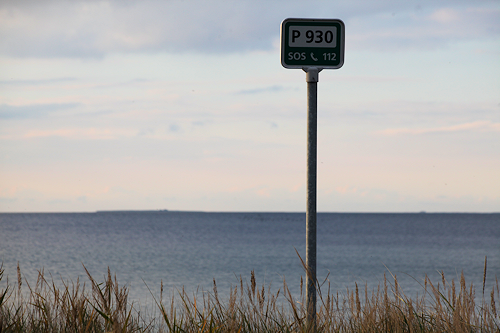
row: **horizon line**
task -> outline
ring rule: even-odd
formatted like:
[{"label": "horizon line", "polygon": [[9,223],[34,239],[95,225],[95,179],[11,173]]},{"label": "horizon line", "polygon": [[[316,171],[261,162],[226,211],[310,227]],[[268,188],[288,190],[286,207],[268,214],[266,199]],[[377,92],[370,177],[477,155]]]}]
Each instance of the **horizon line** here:
[{"label": "horizon line", "polygon": [[[260,213],[270,214],[275,213],[305,214],[305,211],[214,211],[192,210],[180,210],[158,209],[136,209],[138,210],[130,209],[107,210],[85,211],[23,211],[25,212],[15,211],[10,212],[6,211],[0,211],[0,214],[89,214],[112,213],[208,213],[239,213],[243,214]],[[423,210],[419,211],[317,211],[317,214],[500,214],[500,211],[483,212],[467,211],[428,211]]]}]

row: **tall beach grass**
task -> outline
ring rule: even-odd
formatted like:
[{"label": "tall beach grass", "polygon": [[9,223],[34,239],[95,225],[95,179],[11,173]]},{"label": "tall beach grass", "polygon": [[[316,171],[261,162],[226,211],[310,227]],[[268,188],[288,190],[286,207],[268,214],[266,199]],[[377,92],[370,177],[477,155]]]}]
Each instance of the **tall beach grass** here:
[{"label": "tall beach grass", "polygon": [[[306,326],[305,291],[301,281],[299,297],[293,297],[285,280],[276,292],[272,292],[269,285],[258,285],[253,271],[249,282],[240,279],[239,284],[231,288],[228,299],[220,299],[215,279],[212,290],[191,295],[182,289],[173,297],[164,300],[162,283],[159,295],[152,294],[156,307],[154,312],[148,312],[129,302],[127,287],[121,286],[109,270],[107,275],[100,280],[94,279],[84,267],[87,277],[84,281],[57,281],[49,274],[39,271],[37,280],[32,286],[24,279],[18,266],[17,279],[9,280],[0,267],[0,281],[4,287],[0,292],[0,333],[7,332],[306,332],[311,330]],[[422,294],[412,299],[407,297],[399,285],[396,277],[389,274],[375,290],[368,290],[367,286],[355,284],[355,288],[332,292],[328,283],[318,286],[317,332],[500,332],[500,321],[496,303],[499,298],[498,278],[492,290],[485,290],[484,283],[477,298],[475,286],[466,283],[463,273],[459,281],[448,281],[442,273],[440,281],[431,282],[427,277],[422,282]]]}]

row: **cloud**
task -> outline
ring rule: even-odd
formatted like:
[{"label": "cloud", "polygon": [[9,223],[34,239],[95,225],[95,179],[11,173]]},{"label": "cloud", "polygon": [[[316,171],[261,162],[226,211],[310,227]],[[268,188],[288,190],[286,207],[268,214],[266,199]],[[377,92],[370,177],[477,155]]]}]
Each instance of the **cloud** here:
[{"label": "cloud", "polygon": [[348,186],[337,186],[335,189],[338,193],[343,194],[349,193],[353,193],[353,194],[357,192],[357,188],[356,187]]},{"label": "cloud", "polygon": [[430,19],[440,23],[446,23],[455,22],[459,20],[460,20],[460,15],[456,10],[448,8],[444,8],[436,11],[430,16]]},{"label": "cloud", "polygon": [[1,197],[0,198],[0,203],[4,203],[7,204],[16,202],[19,199],[15,198]]},{"label": "cloud", "polygon": [[433,128],[400,128],[388,129],[376,132],[376,134],[387,135],[389,136],[394,135],[409,134],[414,135],[434,133],[444,133],[464,131],[500,131],[500,123],[494,123],[490,121],[476,121],[473,122],[449,126]]},{"label": "cloud", "polygon": [[52,112],[74,108],[82,104],[79,103],[58,103],[56,104],[33,104],[29,105],[17,106],[6,104],[0,105],[0,119],[18,119],[35,118],[39,118],[48,116]]},{"label": "cloud", "polygon": [[66,77],[62,78],[45,79],[37,80],[0,80],[0,86],[36,86],[53,84],[78,81],[77,80],[77,78],[69,77]]},{"label": "cloud", "polygon": [[191,52],[214,53],[241,52],[256,50],[275,50],[281,21],[287,17],[334,17],[343,19],[347,26],[348,43],[351,48],[394,48],[399,49],[429,47],[443,45],[452,40],[498,36],[500,29],[500,10],[494,1],[421,1],[417,6],[409,2],[359,0],[346,2],[300,1],[270,1],[258,0],[224,1],[220,0],[162,1],[147,0],[143,1],[18,1],[4,0],[0,5],[0,54],[11,56],[34,57],[101,57],[114,52]]},{"label": "cloud", "polygon": [[[358,103],[352,104],[345,108],[337,111],[337,115],[350,118],[355,118],[358,123],[365,122],[372,124],[374,120],[382,121],[387,124],[388,120],[398,123],[400,127],[407,126],[410,128],[417,123],[428,123],[435,124],[436,119],[446,120],[454,124],[471,123],[478,119],[488,119],[488,121],[496,122],[500,121],[500,114],[498,106],[492,103],[484,102],[444,101],[436,101],[418,100],[414,101],[402,100],[390,100],[378,102],[366,102],[361,99]],[[408,124],[403,126],[401,122]]]},{"label": "cloud", "polygon": [[174,123],[170,125],[169,128],[169,132],[179,132],[181,130],[180,126]]},{"label": "cloud", "polygon": [[41,1],[22,5],[9,2],[0,9],[0,49],[2,53],[16,56],[75,57],[101,57],[110,52],[159,51],[177,52],[196,51],[215,53],[253,49],[271,49],[273,38],[269,38],[269,32],[274,30],[274,37],[279,33],[279,24],[273,29],[268,29],[268,24],[261,25],[262,12],[258,15],[261,8],[249,1],[229,3],[221,1],[126,1],[77,1],[73,2]]},{"label": "cloud", "polygon": [[387,12],[379,13],[364,17],[354,17],[348,22],[353,30],[346,35],[346,44],[352,49],[373,49],[381,51],[402,50],[408,49],[412,50],[433,49],[443,47],[453,42],[478,39],[495,38],[500,34],[500,8],[487,6],[481,7],[484,3],[475,7],[470,6],[453,8],[447,7],[434,8],[424,11],[404,11],[396,15]]},{"label": "cloud", "polygon": [[[137,131],[117,128],[61,128],[63,129],[47,130],[30,130],[19,136],[20,138],[27,139],[50,137],[58,137],[70,139],[100,140],[109,140],[127,137],[133,137],[137,135]],[[4,140],[7,137],[3,137]]]},{"label": "cloud", "polygon": [[286,89],[283,86],[279,85],[275,85],[269,87],[259,88],[243,90],[238,91],[236,94],[245,94],[243,95],[250,94],[256,94],[268,92],[280,92]]},{"label": "cloud", "polygon": [[258,196],[263,197],[271,197],[270,189],[266,187],[264,187],[259,189],[255,192]]}]

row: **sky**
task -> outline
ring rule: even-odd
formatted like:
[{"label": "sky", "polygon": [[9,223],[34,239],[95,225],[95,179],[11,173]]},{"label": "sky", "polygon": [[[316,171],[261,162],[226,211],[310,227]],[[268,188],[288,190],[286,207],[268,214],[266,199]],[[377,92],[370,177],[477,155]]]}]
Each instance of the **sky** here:
[{"label": "sky", "polygon": [[299,69],[284,69],[280,62],[280,25],[285,18],[337,18],[345,23],[345,62],[341,69],[321,71],[318,86],[318,212],[500,212],[500,2],[447,0],[260,1],[134,0],[109,1],[1,0],[0,5],[0,212],[90,212],[104,210],[306,211],[306,160],[307,110],[305,73]]}]

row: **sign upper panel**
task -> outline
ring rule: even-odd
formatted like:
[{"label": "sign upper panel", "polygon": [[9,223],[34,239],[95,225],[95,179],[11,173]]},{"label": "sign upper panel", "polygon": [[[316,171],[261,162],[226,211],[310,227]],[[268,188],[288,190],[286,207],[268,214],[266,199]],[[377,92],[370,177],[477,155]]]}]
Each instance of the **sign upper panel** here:
[{"label": "sign upper panel", "polygon": [[343,21],[336,19],[294,19],[290,18],[283,21],[281,27],[281,63],[286,68],[318,67],[328,69],[336,69],[342,67],[344,61],[345,27]]}]

